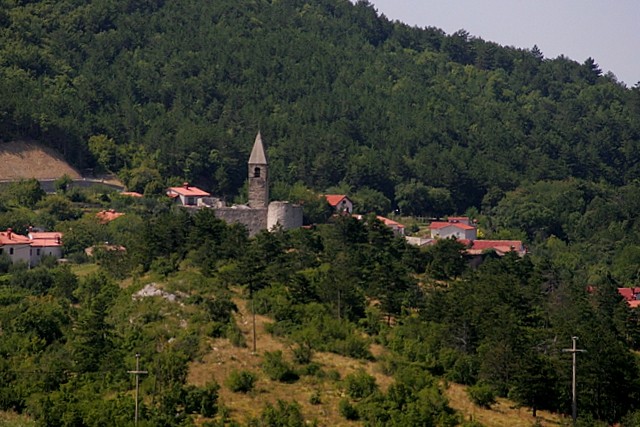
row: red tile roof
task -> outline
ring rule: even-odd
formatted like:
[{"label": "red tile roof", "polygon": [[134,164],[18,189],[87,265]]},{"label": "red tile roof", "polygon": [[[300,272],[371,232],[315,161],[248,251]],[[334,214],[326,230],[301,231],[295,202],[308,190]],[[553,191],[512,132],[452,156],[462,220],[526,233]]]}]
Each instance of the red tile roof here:
[{"label": "red tile roof", "polygon": [[451,226],[465,230],[473,230],[476,228],[473,226],[471,226],[463,223],[451,222],[433,221],[429,226],[430,229],[440,229]]},{"label": "red tile roof", "polygon": [[194,186],[190,186],[188,183],[184,183],[183,186],[177,187],[171,187],[167,190],[172,193],[187,197],[209,197],[211,194]]},{"label": "red tile roof", "polygon": [[448,222],[462,222],[469,223],[470,221],[469,217],[449,217],[447,218]]},{"label": "red tile roof", "polygon": [[326,194],[325,197],[327,201],[330,205],[334,207],[338,205],[343,199],[347,199],[349,198],[345,195],[331,194]]},{"label": "red tile roof", "polygon": [[523,251],[524,247],[521,241],[513,240],[474,240],[472,243],[471,249],[478,250],[494,249],[499,250],[504,252],[515,251]]},{"label": "red tile roof", "polygon": [[386,225],[390,227],[394,226],[398,228],[404,228],[406,227],[402,224],[388,218],[386,218],[381,216],[377,216],[375,217]]},{"label": "red tile roof", "polygon": [[140,198],[144,196],[142,194],[137,192],[132,192],[128,191],[126,192],[122,192],[119,194],[123,195]]},{"label": "red tile roof", "polygon": [[10,228],[6,231],[0,232],[0,245],[12,245],[29,244],[31,240],[27,237],[14,233]]},{"label": "red tile roof", "polygon": [[30,232],[29,237],[31,240],[31,246],[36,247],[53,247],[62,246],[62,233],[58,232]]},{"label": "red tile roof", "polygon": [[100,223],[105,224],[110,222],[124,215],[124,213],[117,212],[111,209],[109,210],[101,211],[97,213],[96,214],[96,218],[97,217]]},{"label": "red tile roof", "polygon": [[631,288],[618,288],[618,292],[626,301],[630,301],[635,299],[634,290]]}]

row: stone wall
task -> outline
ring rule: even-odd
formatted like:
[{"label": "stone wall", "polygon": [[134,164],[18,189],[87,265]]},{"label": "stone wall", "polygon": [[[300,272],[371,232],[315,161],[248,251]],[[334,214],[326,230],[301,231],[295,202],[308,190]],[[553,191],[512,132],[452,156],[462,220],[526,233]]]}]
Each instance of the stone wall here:
[{"label": "stone wall", "polygon": [[301,227],[303,224],[303,214],[302,207],[286,201],[274,201],[269,204],[267,220],[267,229],[271,231],[274,226],[281,225],[283,229],[287,230]]},{"label": "stone wall", "polygon": [[214,209],[216,217],[225,221],[229,224],[238,223],[243,224],[247,227],[250,236],[253,236],[262,230],[267,229],[267,224],[268,208],[259,209],[227,207]]}]

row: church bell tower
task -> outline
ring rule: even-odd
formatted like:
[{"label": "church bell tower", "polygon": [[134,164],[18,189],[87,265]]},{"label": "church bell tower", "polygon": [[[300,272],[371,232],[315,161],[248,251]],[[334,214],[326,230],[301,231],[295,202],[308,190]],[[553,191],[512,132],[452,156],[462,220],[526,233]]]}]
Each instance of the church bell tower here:
[{"label": "church bell tower", "polygon": [[248,196],[248,203],[251,208],[267,208],[269,203],[269,198],[268,163],[261,136],[260,132],[258,132],[251,153],[248,163],[248,177],[249,181]]}]

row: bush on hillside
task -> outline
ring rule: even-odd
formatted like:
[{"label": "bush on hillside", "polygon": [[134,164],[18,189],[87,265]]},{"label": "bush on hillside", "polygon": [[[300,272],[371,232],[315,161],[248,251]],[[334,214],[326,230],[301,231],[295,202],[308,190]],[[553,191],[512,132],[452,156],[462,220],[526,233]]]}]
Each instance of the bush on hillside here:
[{"label": "bush on hillside", "polygon": [[262,364],[262,368],[267,375],[271,380],[289,383],[297,381],[299,377],[297,373],[292,368],[283,358],[283,353],[279,350],[274,352],[265,352]]},{"label": "bush on hillside", "polygon": [[472,402],[477,405],[483,408],[489,409],[492,405],[496,403],[496,394],[492,387],[486,384],[480,383],[468,387],[467,393]]},{"label": "bush on hillside", "polygon": [[354,399],[362,399],[368,397],[378,390],[378,387],[374,377],[366,373],[363,369],[357,371],[346,376],[344,380],[344,385],[348,396]]},{"label": "bush on hillside", "polygon": [[233,370],[227,378],[225,384],[232,392],[248,393],[254,388],[257,377],[253,372],[246,370]]}]

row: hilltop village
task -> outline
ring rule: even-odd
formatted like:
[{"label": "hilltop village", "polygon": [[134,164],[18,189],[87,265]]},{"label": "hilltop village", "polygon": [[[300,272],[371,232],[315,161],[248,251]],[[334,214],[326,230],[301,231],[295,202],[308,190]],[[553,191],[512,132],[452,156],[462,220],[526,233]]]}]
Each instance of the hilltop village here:
[{"label": "hilltop village", "polygon": [[[277,229],[288,230],[303,227],[303,210],[304,206],[286,201],[269,201],[269,164],[260,131],[255,139],[248,162],[248,204],[227,206],[221,198],[214,197],[208,192],[188,183],[167,189],[166,195],[175,200],[177,204],[187,209],[211,209],[215,216],[229,224],[243,224],[251,237],[263,230],[272,230]],[[409,244],[420,246],[434,245],[438,239],[455,239],[464,245],[466,254],[471,260],[471,264],[477,266],[487,252],[491,252],[502,256],[506,253],[512,251],[522,257],[527,253],[522,241],[500,240],[477,240],[477,228],[468,217],[450,217],[443,221],[434,221],[428,224],[428,237],[411,236],[406,234],[404,225],[392,219],[377,215],[376,219],[392,230],[394,235],[405,238]],[[7,253],[13,262],[26,262],[31,266],[35,266],[44,254],[59,259],[63,257],[62,232],[36,232],[30,231],[27,238],[8,229],[0,235],[0,253]],[[359,220],[364,220],[366,215],[354,212],[354,204],[348,195],[328,194],[323,196],[336,215],[350,215]],[[125,214],[112,209],[95,213],[98,220],[105,225]],[[122,195],[133,197],[144,197],[137,192],[121,191]]]}]

